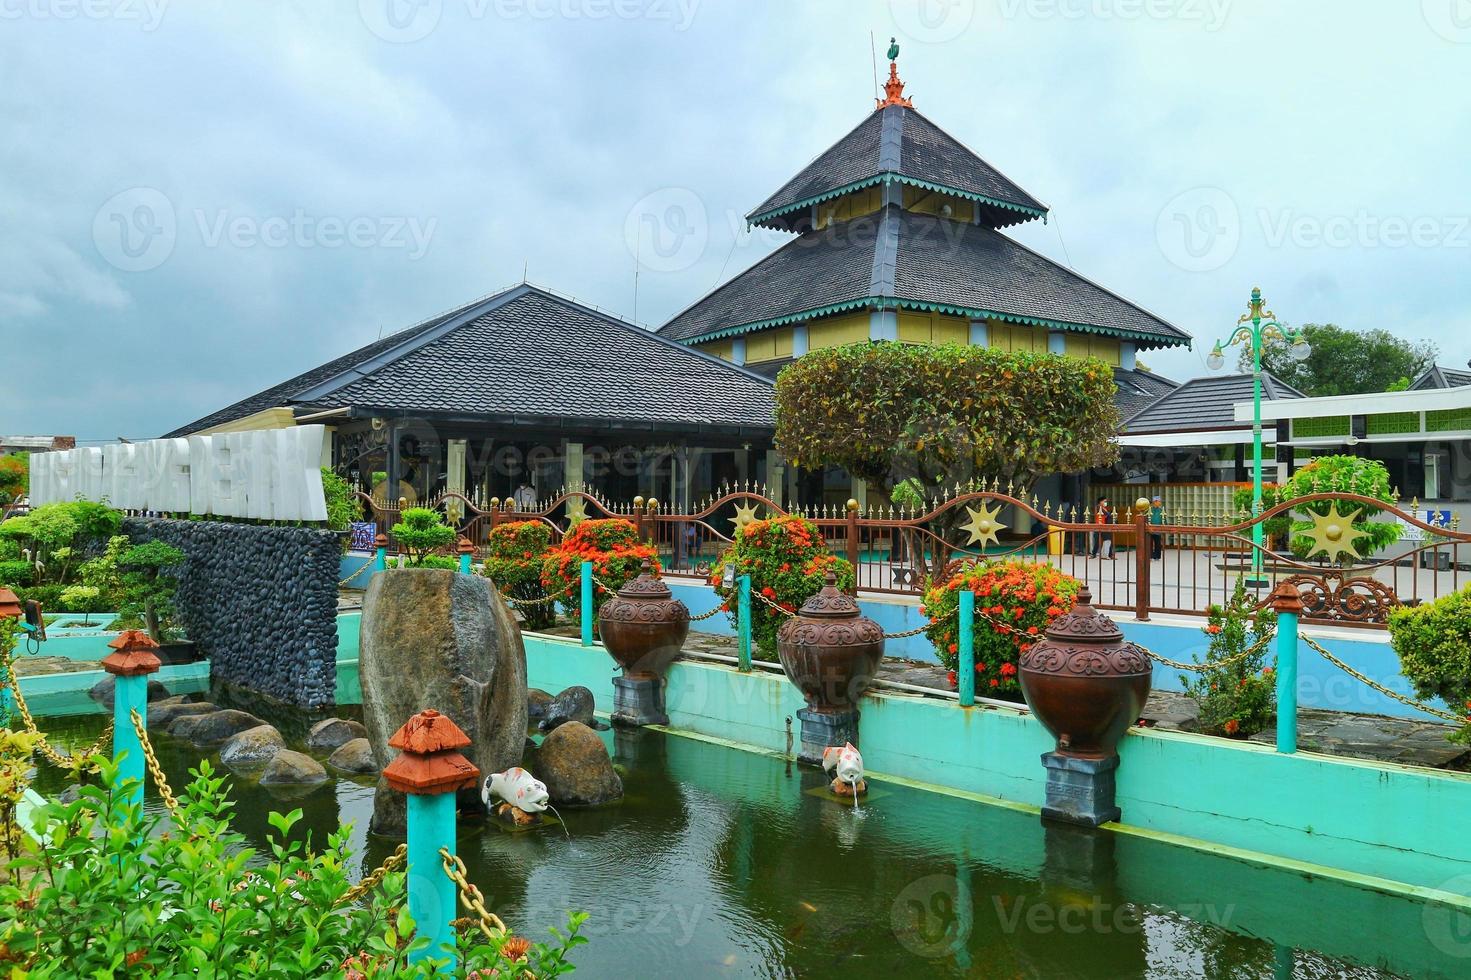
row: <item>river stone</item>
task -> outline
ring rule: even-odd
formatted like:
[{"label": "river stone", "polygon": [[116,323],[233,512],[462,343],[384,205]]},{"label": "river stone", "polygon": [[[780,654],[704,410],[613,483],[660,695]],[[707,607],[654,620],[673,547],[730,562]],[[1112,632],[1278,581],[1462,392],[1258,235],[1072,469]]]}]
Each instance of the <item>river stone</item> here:
[{"label": "river stone", "polygon": [[555,804],[578,805],[595,805],[620,799],[623,794],[622,781],[615,771],[607,750],[598,734],[581,722],[569,721],[561,724],[544,739],[536,751],[532,771],[546,785],[550,799]]},{"label": "river stone", "polygon": [[327,761],[328,765],[338,769],[357,774],[377,773],[378,769],[374,758],[370,741],[365,736],[349,740],[333,751]]},{"label": "river stone", "polygon": [[224,709],[202,714],[184,715],[176,718],[168,728],[169,734],[187,739],[197,746],[210,746],[224,741],[234,735],[249,729],[264,725],[264,721],[246,712],[233,709]]},{"label": "river stone", "polygon": [[313,725],[307,737],[307,745],[309,749],[327,752],[333,751],[349,741],[366,737],[367,731],[361,723],[347,719],[327,718]]},{"label": "river stone", "polygon": [[260,782],[264,785],[308,785],[320,783],[328,779],[328,775],[320,762],[306,754],[283,748],[273,756],[261,773]]},{"label": "river stone", "polygon": [[270,725],[262,725],[237,733],[226,740],[219,750],[220,761],[228,767],[251,767],[267,762],[286,746],[279,731]]},{"label": "river stone", "polygon": [[[116,682],[116,676],[109,674],[108,676],[94,684],[88,694],[96,701],[109,708],[113,706]],[[147,683],[147,702],[152,703],[171,698],[170,691],[159,681],[151,679]]]},{"label": "river stone", "polygon": [[546,705],[540,727],[542,732],[550,732],[567,722],[578,722],[586,726],[592,727],[594,723],[594,696],[590,689],[580,685],[567,688],[559,694]]},{"label": "river stone", "polygon": [[[485,775],[518,765],[527,724],[526,658],[517,622],[489,580],[442,569],[393,569],[372,577],[364,599],[360,639],[360,673],[364,719],[377,767],[381,770],[398,754],[386,742],[413,715],[430,707],[449,717],[473,743],[461,751]],[[404,801],[380,781],[370,831],[387,836],[404,835]],[[482,810],[478,786],[461,792],[459,802],[463,809]]]},{"label": "river stone", "polygon": [[218,706],[209,702],[196,702],[174,701],[171,698],[169,702],[149,705],[147,713],[147,727],[152,728],[168,728],[174,720],[182,716],[212,713],[220,710]]},{"label": "river stone", "polygon": [[528,718],[532,721],[538,721],[544,717],[547,706],[554,700],[552,695],[541,689],[532,688],[528,690]]}]

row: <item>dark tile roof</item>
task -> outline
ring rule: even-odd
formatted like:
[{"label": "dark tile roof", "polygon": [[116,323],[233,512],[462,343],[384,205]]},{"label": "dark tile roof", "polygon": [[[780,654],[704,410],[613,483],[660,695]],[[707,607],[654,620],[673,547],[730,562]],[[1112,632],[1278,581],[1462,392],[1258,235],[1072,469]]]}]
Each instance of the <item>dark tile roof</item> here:
[{"label": "dark tile roof", "polygon": [[1116,385],[1115,404],[1122,418],[1127,419],[1158,399],[1179,387],[1179,383],[1149,371],[1116,367],[1113,372]]},{"label": "dark tile roof", "polygon": [[[1251,401],[1253,396],[1253,379],[1250,373],[1206,376],[1186,381],[1125,420],[1123,431],[1128,434],[1190,432],[1237,428],[1250,428],[1250,424],[1236,421],[1233,407],[1238,403]],[[1263,400],[1305,397],[1303,393],[1279,380],[1266,371],[1262,374]]]},{"label": "dark tile roof", "polygon": [[[900,306],[943,308],[959,315],[979,315],[1132,338],[1142,349],[1189,344],[1190,335],[1147,311],[988,227],[959,223],[890,207],[880,213],[804,234],[675,316],[660,330],[663,336],[684,341],[711,335],[736,334],[867,299],[871,301],[898,300]],[[885,214],[898,231],[892,240],[877,234]],[[874,263],[875,247],[894,249],[884,263]],[[877,272],[892,265],[892,274]]]},{"label": "dark tile roof", "polygon": [[769,379],[678,344],[629,323],[529,285],[521,285],[346,356],[242,402],[284,404],[319,410],[347,407],[382,413],[408,413],[423,417],[483,417],[555,424],[565,422],[611,423],[673,429],[770,429],[774,427],[773,387]]},{"label": "dark tile roof", "polygon": [[1046,213],[1046,206],[968,148],[913,108],[891,105],[870,114],[748,215],[749,222],[783,228],[800,227],[803,218],[798,211],[787,211],[859,185],[875,184],[887,174],[921,186],[930,185],[981,201],[983,214],[990,224],[1001,227],[1030,220]]},{"label": "dark tile roof", "polygon": [[1437,365],[1430,368],[1411,384],[1409,390],[1419,390],[1458,387],[1471,384],[1471,371],[1441,367]]}]

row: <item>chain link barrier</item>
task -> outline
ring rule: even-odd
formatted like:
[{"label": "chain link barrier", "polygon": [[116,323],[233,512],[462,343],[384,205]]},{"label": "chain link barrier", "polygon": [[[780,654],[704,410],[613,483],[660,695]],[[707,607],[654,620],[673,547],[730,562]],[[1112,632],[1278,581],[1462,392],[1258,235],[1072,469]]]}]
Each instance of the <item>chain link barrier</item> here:
[{"label": "chain link barrier", "polygon": [[390,856],[376,869],[342,895],[335,904],[339,906],[347,905],[358,901],[379,885],[386,876],[403,868],[406,864],[407,846],[401,843]]},{"label": "chain link barrier", "polygon": [[69,755],[58,751],[50,744],[45,734],[37,726],[21,691],[12,658],[8,656],[4,658],[5,682],[0,686],[10,691],[26,732],[37,738],[37,749],[47,761],[57,768],[76,773],[85,765],[87,760],[101,753],[106,745],[110,744],[114,731],[114,722],[110,719],[93,744],[82,752]]},{"label": "chain link barrier", "polygon": [[130,716],[133,728],[141,746],[148,770],[153,778],[160,796],[171,815],[181,828],[185,826],[180,811],[179,804],[169,784],[150,740],[142,717],[136,709],[131,709]]},{"label": "chain link barrier", "polygon": [[359,567],[359,569],[347,577],[339,581],[337,585],[339,589],[343,588],[366,571],[372,570],[376,563],[375,561],[368,561]]},{"label": "chain link barrier", "polygon": [[1310,637],[1300,635],[1299,639],[1341,670],[1382,694],[1404,705],[1461,726],[1471,724],[1471,717],[1463,717],[1416,701],[1390,689],[1368,677],[1335,656]]},{"label": "chain link barrier", "polygon": [[718,605],[703,614],[689,616],[691,622],[699,622],[710,618],[722,612],[727,612],[723,605]]},{"label": "chain link barrier", "polygon": [[1241,653],[1228,657],[1203,663],[1186,663],[1172,660],[1142,646],[1139,647],[1152,658],[1173,668],[1194,672],[1204,672],[1208,670],[1233,666],[1253,657],[1269,645],[1274,637],[1266,637]]},{"label": "chain link barrier", "polygon": [[508,935],[509,931],[502,920],[486,908],[483,895],[477,887],[466,878],[466,865],[458,855],[451,854],[447,848],[442,848],[438,851],[442,859],[444,873],[455,883],[461,905],[475,917],[472,921],[481,931],[488,940],[496,941]]}]

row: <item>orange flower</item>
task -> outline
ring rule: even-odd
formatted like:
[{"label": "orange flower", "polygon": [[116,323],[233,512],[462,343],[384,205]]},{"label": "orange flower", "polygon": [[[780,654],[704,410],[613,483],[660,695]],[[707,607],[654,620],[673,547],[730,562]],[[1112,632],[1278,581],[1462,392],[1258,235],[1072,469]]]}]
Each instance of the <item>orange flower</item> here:
[{"label": "orange flower", "polygon": [[1224,725],[1224,729],[1227,734],[1233,735],[1238,733],[1240,729],[1240,724],[1238,720],[1233,718],[1226,721]]}]

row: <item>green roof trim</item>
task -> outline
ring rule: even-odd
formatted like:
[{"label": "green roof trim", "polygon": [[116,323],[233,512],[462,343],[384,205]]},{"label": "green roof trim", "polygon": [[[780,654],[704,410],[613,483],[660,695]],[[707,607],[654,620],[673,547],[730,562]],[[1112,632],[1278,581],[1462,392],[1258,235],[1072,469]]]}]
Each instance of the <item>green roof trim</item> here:
[{"label": "green roof trim", "polygon": [[[891,297],[865,297],[781,316],[726,328],[678,341],[687,345],[699,344],[829,315],[865,308],[919,310],[976,319],[1017,323],[1065,331],[1092,333],[1139,341],[1147,349],[1179,345],[1165,343],[1158,335],[1096,325],[1055,320],[945,304]],[[1188,338],[1183,344],[1190,350],[1192,343]]]},{"label": "green roof trim", "polygon": [[875,185],[899,182],[934,192],[942,193],[1040,218],[1046,222],[1048,212],[1044,209],[1033,208],[972,192],[907,176],[899,172],[887,171],[872,177],[850,183],[821,194],[802,199],[792,204],[746,218],[749,226],[758,225],[765,221],[791,213]]}]

